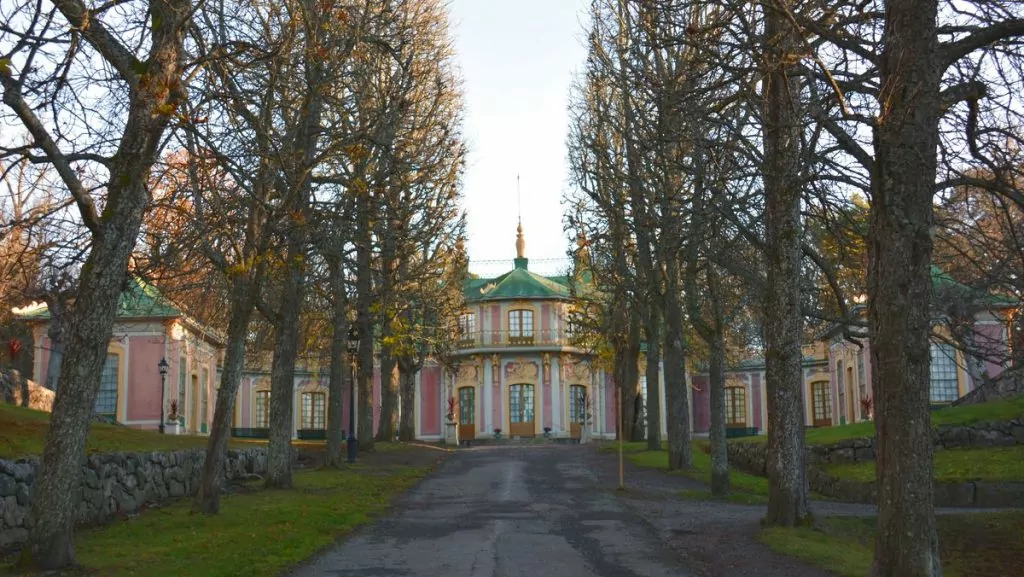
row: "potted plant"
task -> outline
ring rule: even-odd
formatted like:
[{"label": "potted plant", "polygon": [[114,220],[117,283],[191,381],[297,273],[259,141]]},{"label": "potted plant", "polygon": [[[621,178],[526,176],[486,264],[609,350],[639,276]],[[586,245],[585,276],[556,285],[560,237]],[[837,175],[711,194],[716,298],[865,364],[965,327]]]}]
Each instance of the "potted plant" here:
[{"label": "potted plant", "polygon": [[455,409],[455,398],[449,395],[447,404],[445,444],[459,445],[458,434],[458,423],[456,418]]},{"label": "potted plant", "polygon": [[547,438],[549,438],[550,437],[552,428],[550,427],[544,427],[543,430],[544,431],[543,436]]},{"label": "potted plant", "polygon": [[177,399],[171,399],[168,404],[168,411],[166,423],[168,434],[180,434],[180,429],[184,423],[184,416],[179,414],[179,404]]},{"label": "potted plant", "polygon": [[861,411],[861,417],[862,421],[866,421],[871,419],[873,415],[873,398],[866,396],[860,399]]},{"label": "potted plant", "polygon": [[500,439],[501,437],[502,429],[500,428],[494,428],[493,433],[494,439]]}]

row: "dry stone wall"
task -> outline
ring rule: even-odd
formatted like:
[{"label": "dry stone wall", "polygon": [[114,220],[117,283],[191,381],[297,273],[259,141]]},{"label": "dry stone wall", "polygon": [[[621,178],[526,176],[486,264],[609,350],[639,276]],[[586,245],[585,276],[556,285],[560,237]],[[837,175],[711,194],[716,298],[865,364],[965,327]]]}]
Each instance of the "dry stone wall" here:
[{"label": "dry stone wall", "polygon": [[[165,453],[99,453],[82,458],[82,481],[75,495],[77,522],[81,524],[102,523],[119,517],[136,513],[148,505],[165,503],[193,494],[197,488],[205,452],[202,448]],[[30,511],[31,491],[40,459],[33,457],[11,461],[0,459],[0,549],[24,542],[31,527]],[[263,475],[266,470],[266,448],[248,448],[229,451],[224,476],[229,481],[243,479],[251,475]]]}]

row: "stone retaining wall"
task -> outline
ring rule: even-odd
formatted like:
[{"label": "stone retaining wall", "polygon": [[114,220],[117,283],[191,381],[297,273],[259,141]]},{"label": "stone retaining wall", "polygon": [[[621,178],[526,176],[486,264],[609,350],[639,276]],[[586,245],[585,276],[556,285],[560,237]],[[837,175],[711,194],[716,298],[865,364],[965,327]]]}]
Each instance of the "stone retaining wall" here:
[{"label": "stone retaining wall", "polygon": [[[876,487],[874,483],[862,483],[833,477],[815,465],[864,461],[874,461],[875,455],[874,439],[847,439],[831,446],[808,447],[808,482],[811,490],[825,496],[849,502],[872,504],[876,502]],[[969,482],[965,483],[935,483],[935,507],[1024,507],[1024,483]],[[1024,428],[1019,420],[1002,423],[982,423],[958,427],[947,426],[941,427],[933,433],[937,450],[964,447],[988,447],[1024,444]],[[766,476],[767,442],[733,442],[728,444],[728,454],[730,465],[750,474]]]},{"label": "stone retaining wall", "polygon": [[[205,453],[203,448],[166,453],[106,453],[89,455],[82,460],[82,482],[75,495],[77,523],[94,524],[139,512],[146,505],[163,503],[193,494],[197,487]],[[29,512],[31,491],[39,461],[37,456],[13,461],[0,459],[0,547],[7,547],[26,541],[31,523]],[[230,480],[240,479],[252,474],[263,475],[266,470],[266,448],[248,448],[229,451],[225,468],[225,479]]]}]

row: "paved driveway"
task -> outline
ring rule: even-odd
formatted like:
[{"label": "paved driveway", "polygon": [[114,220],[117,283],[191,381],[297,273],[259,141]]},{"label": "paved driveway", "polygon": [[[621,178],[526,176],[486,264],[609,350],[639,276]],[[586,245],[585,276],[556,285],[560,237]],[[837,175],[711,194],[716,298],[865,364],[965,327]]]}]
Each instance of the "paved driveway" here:
[{"label": "paved driveway", "polygon": [[430,577],[510,577],[514,576],[587,577],[687,577],[692,575],[655,535],[651,527],[622,504],[608,485],[601,485],[587,462],[591,452],[577,446],[485,446],[456,452],[399,503],[394,511],[294,572],[294,577],[368,577],[391,576]]}]

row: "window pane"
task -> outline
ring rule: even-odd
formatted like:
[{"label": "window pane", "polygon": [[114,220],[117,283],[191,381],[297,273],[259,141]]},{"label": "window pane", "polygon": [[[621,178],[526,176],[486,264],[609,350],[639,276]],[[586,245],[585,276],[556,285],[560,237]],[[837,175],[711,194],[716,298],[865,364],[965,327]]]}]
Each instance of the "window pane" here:
[{"label": "window pane", "polygon": [[269,427],[269,391],[260,391],[256,393],[256,419],[255,428],[265,428]]},{"label": "window pane", "polygon": [[117,380],[119,369],[119,356],[114,354],[108,354],[101,373],[101,379],[100,388],[96,398],[95,409],[95,413],[106,415],[115,415],[117,410],[118,391],[117,388]]},{"label": "window pane", "polygon": [[817,382],[812,385],[813,393],[813,411],[815,420],[827,420],[831,419],[831,410],[830,393],[827,382]]},{"label": "window pane", "polygon": [[308,429],[312,428],[312,393],[302,393],[301,400],[301,411],[300,428],[304,429]]},{"label": "window pane", "polygon": [[523,316],[522,325],[522,336],[527,336],[525,337],[533,336],[533,311],[527,310],[521,311]]},{"label": "window pane", "polygon": [[208,407],[209,385],[209,373],[208,369],[202,369],[201,392],[201,406],[200,423],[205,424],[208,418]]},{"label": "window pane", "polygon": [[745,425],[746,412],[745,389],[741,387],[729,387],[725,389],[727,419],[727,424],[734,425]]},{"label": "window pane", "polygon": [[955,361],[955,348],[951,345],[933,343],[931,347],[930,361],[931,401],[938,403],[950,402],[956,400],[959,395],[957,380],[957,367]]},{"label": "window pane", "polygon": [[313,408],[312,427],[313,429],[322,430],[325,428],[325,395],[322,393],[312,393],[313,403]]},{"label": "window pane", "polygon": [[524,416],[522,422],[534,422],[534,387],[531,385],[522,385],[523,389],[523,412]]},{"label": "window pane", "polygon": [[459,391],[460,396],[459,419],[460,423],[466,425],[475,424],[475,391],[473,387],[462,387]]},{"label": "window pane", "polygon": [[521,311],[515,310],[509,312],[508,316],[509,318],[509,330],[510,336],[516,337],[521,336]]},{"label": "window pane", "polygon": [[586,391],[585,387],[573,384],[570,388],[570,422],[582,424],[585,420],[586,404],[585,399]]},{"label": "window pane", "polygon": [[522,387],[521,385],[511,385],[510,387],[509,400],[510,422],[515,423],[520,423],[522,415],[521,409],[522,405],[521,403]]}]

